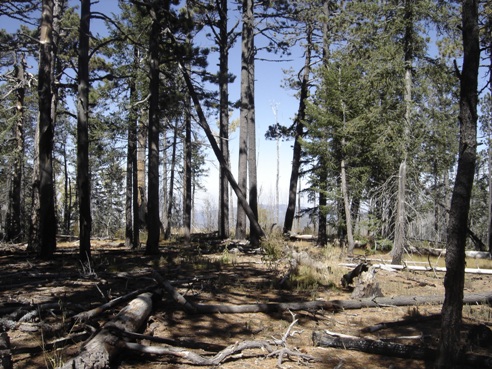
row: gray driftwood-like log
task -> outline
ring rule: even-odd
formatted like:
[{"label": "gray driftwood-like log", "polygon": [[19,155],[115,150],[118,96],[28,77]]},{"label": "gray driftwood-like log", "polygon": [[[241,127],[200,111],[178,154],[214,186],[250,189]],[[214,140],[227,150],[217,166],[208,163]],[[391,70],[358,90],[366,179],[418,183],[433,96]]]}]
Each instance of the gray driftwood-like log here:
[{"label": "gray driftwood-like log", "polygon": [[151,312],[152,308],[152,294],[148,292],[140,295],[123,308],[115,318],[104,325],[102,329],[90,340],[84,345],[80,354],[76,357],[70,360],[60,367],[62,369],[70,369],[74,368],[81,369],[90,369],[109,368],[111,363],[117,356],[124,346],[123,340],[119,337],[111,333],[111,328],[116,328],[120,330],[133,332],[138,330],[144,324]]},{"label": "gray driftwood-like log", "polygon": [[[352,337],[334,334],[323,331],[315,331],[313,334],[313,342],[315,346],[359,351],[367,353],[417,360],[435,360],[437,354],[437,350],[431,349],[425,347],[413,345],[406,345],[390,342],[386,342],[356,337]],[[492,357],[488,356],[466,354],[459,359],[464,368],[468,367],[485,368],[492,368]]]},{"label": "gray driftwood-like log", "polygon": [[74,322],[85,322],[95,317],[96,317],[104,312],[121,304],[123,304],[133,299],[142,293],[149,292],[156,289],[157,287],[155,284],[146,288],[134,291],[122,296],[116,298],[104,304],[90,310],[79,313],[73,316],[71,319]]}]

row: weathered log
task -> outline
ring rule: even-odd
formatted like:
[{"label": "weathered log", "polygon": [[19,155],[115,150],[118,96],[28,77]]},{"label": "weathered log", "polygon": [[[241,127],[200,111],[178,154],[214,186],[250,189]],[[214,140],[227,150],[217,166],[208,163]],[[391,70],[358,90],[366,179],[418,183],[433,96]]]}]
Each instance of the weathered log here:
[{"label": "weathered log", "polygon": [[153,285],[139,290],[133,291],[125,295],[116,298],[104,304],[90,310],[79,313],[75,315],[71,318],[72,322],[85,322],[99,315],[108,310],[133,299],[141,294],[154,290],[158,287],[155,285]]},{"label": "weathered log", "polygon": [[[353,350],[374,354],[417,360],[434,360],[437,354],[437,350],[415,345],[405,345],[396,343],[379,341],[357,337],[351,337],[324,331],[315,331],[313,334],[313,342],[315,346],[336,348],[340,349]],[[492,368],[492,357],[488,356],[467,354],[460,357],[460,362],[464,367],[468,366],[473,367],[488,368]]]},{"label": "weathered log", "polygon": [[156,271],[152,274],[162,287],[163,286],[176,303],[183,307],[186,312],[194,314],[197,313],[201,314],[218,313],[255,313],[259,312],[268,313],[281,312],[290,310],[291,311],[305,310],[310,311],[323,310],[338,311],[339,309],[338,305],[328,301],[313,301],[301,302],[279,303],[266,303],[235,305],[220,305],[198,304],[189,301],[182,295],[166,280]]},{"label": "weathered log", "polygon": [[73,368],[82,369],[90,369],[108,368],[117,356],[124,345],[121,338],[111,333],[111,328],[114,327],[121,330],[128,331],[136,331],[142,326],[150,314],[152,309],[152,295],[149,291],[140,295],[123,308],[115,318],[104,325],[102,329],[89,341],[83,346],[82,351],[78,356],[70,360],[60,367],[62,369],[69,369]]},{"label": "weathered log", "polygon": [[[348,300],[332,300],[330,302],[341,309],[356,309],[372,307],[399,306],[430,305],[437,305],[442,304],[444,300],[444,296],[397,296],[393,297],[383,297]],[[463,299],[464,304],[472,304],[481,303],[492,304],[492,291],[479,294],[466,294]]]},{"label": "weathered log", "polygon": [[[406,265],[384,264],[373,264],[374,267],[389,270],[387,269],[400,270],[421,271],[425,271],[446,272],[446,268],[444,267],[417,266],[413,265]],[[492,269],[470,268],[465,268],[465,273],[478,274],[483,274],[492,275]],[[353,268],[357,266],[357,264],[351,263],[341,263],[340,266],[344,266]]]}]

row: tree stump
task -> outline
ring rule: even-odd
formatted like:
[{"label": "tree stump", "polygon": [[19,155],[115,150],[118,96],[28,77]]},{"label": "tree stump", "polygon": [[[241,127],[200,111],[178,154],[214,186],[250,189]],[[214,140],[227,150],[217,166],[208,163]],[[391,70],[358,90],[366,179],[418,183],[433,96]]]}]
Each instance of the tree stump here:
[{"label": "tree stump", "polygon": [[358,278],[357,283],[351,295],[352,298],[367,298],[382,297],[383,295],[379,286],[379,282],[375,281],[375,276],[376,272],[374,267],[372,267],[367,271],[361,273]]}]

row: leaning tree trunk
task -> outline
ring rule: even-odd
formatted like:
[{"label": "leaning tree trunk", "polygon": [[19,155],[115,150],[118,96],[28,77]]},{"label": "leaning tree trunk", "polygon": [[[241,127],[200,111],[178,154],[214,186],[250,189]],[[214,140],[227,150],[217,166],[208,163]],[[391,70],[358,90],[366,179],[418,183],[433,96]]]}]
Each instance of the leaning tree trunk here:
[{"label": "leaning tree trunk", "polygon": [[[146,246],[146,254],[154,254],[158,253],[160,232],[159,203],[159,122],[159,84],[159,52],[160,46],[159,42],[161,29],[160,24],[160,13],[159,9],[151,8],[152,23],[150,35],[149,49],[150,57],[149,75],[150,79],[149,121],[148,128],[148,192],[147,215],[147,224],[148,236]],[[155,3],[154,6],[163,6]]]},{"label": "leaning tree trunk", "polygon": [[53,26],[53,0],[43,0],[42,5],[42,18],[40,32],[40,50],[38,83],[39,105],[38,142],[38,171],[39,179],[35,182],[35,186],[39,185],[39,208],[32,209],[40,217],[34,221],[33,228],[39,223],[39,228],[33,230],[38,232],[34,235],[37,239],[32,240],[35,249],[41,257],[51,257],[55,251],[56,245],[56,224],[54,200],[54,191],[52,158],[54,130],[51,107],[52,99],[52,86],[53,40],[52,26]]},{"label": "leaning tree trunk", "polygon": [[90,27],[90,8],[91,4],[90,0],[81,0],[81,10],[79,36],[78,89],[77,122],[77,182],[79,201],[79,228],[80,232],[79,239],[79,257],[83,260],[91,259],[90,240],[92,224],[90,204],[91,200],[90,193],[89,160],[89,145],[88,126],[89,104],[89,49]]},{"label": "leaning tree trunk", "polygon": [[[182,65],[178,62],[180,68],[197,113],[198,117],[198,122],[204,131],[216,157],[238,199],[238,205],[243,208],[250,222],[250,225],[260,237],[264,237],[265,235],[248,203],[244,193],[241,190],[232,173],[228,164],[225,160],[223,155],[213,133],[208,124],[197,94],[192,83],[190,76]],[[173,42],[177,42],[174,38]]]},{"label": "leaning tree trunk", "polygon": [[442,309],[442,318],[439,354],[436,364],[436,368],[458,368],[457,364],[460,353],[460,332],[462,317],[466,241],[469,210],[476,163],[477,130],[478,76],[480,57],[478,14],[478,0],[463,0],[462,5],[462,32],[464,52],[462,72],[460,76],[460,139],[458,165],[451,203],[449,218],[446,263],[447,270],[444,281],[445,291],[445,299]]}]

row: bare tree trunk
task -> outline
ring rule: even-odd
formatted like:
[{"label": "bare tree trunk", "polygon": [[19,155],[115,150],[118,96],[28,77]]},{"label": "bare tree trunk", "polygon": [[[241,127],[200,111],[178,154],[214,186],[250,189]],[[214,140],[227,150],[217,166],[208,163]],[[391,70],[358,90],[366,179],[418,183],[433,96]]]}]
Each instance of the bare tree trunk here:
[{"label": "bare tree trunk", "polygon": [[[219,131],[220,141],[220,148],[226,162],[230,167],[229,150],[229,92],[228,90],[229,76],[228,62],[230,45],[229,45],[228,22],[228,9],[227,0],[221,0],[217,2],[219,18],[219,37],[218,41],[219,45],[219,80],[220,102],[220,127]],[[219,189],[219,237],[224,238],[228,238],[230,234],[229,211],[229,187],[227,178],[222,168],[220,168]]]},{"label": "bare tree trunk", "polygon": [[[192,147],[191,124],[192,117],[191,116],[191,100],[188,93],[185,98],[185,113],[185,125],[184,154],[184,168],[183,172],[184,176],[183,202],[183,218],[184,238],[186,242],[190,242],[191,236],[192,188]],[[188,50],[191,50],[192,44],[192,38],[191,33],[187,33],[187,42]],[[186,66],[191,71],[191,62]],[[188,8],[190,5],[186,3],[188,15],[190,17]],[[189,60],[191,60],[191,55],[188,55]]]},{"label": "bare tree trunk", "polygon": [[403,135],[403,160],[400,165],[399,172],[397,207],[395,230],[394,247],[392,253],[392,264],[400,264],[405,246],[406,228],[406,181],[407,175],[408,145],[411,122],[412,88],[412,69],[414,41],[414,8],[413,10],[414,3],[411,1],[405,1],[405,13],[404,18],[405,22],[404,51],[405,72],[404,83],[404,95],[405,111]]},{"label": "bare tree trunk", "polygon": [[[253,152],[250,146],[255,145],[254,132],[249,132],[254,126],[254,39],[254,27],[253,0],[242,0],[243,9],[242,20],[243,20],[242,33],[241,66],[241,96],[240,119],[239,153],[238,166],[238,186],[245,195],[248,191],[248,167],[256,157],[255,147]],[[246,238],[246,217],[245,210],[240,206],[238,201],[237,211],[236,238],[241,239]],[[257,218],[257,207],[256,198],[250,198],[257,194],[256,183],[251,183],[252,177],[249,182],[249,205],[255,217]],[[257,169],[249,170],[250,175]],[[253,155],[254,159],[248,156]]]},{"label": "bare tree trunk", "polygon": [[250,207],[244,194],[239,187],[226,161],[225,160],[207,121],[198,97],[196,93],[190,77],[182,65],[178,63],[179,65],[192,99],[199,119],[199,123],[205,133],[217,159],[238,199],[238,205],[243,208],[250,222],[250,227],[255,228],[255,232],[261,237],[265,236],[264,232],[255,217],[253,212]]},{"label": "bare tree trunk", "polygon": [[34,247],[41,257],[50,258],[54,253],[56,246],[56,222],[54,202],[54,192],[52,158],[54,129],[54,125],[51,106],[52,102],[53,40],[53,35],[52,31],[53,23],[53,0],[43,0],[42,5],[42,19],[40,31],[40,51],[38,85],[39,102],[38,145],[38,168],[39,182],[39,217],[35,222],[39,224],[38,233],[33,235],[38,238],[32,241],[38,247]]},{"label": "bare tree trunk", "polygon": [[[159,92],[160,88],[159,73],[159,66],[160,46],[159,42],[161,35],[160,19],[162,12],[156,7],[165,6],[154,3],[149,9],[151,14],[152,22],[149,47],[150,59],[150,68],[149,72],[150,82],[149,91],[150,89],[149,112],[148,139],[148,192],[147,215],[147,226],[148,236],[146,246],[146,254],[156,254],[159,250],[160,227],[159,206],[159,129],[160,124],[159,107]],[[166,1],[166,10],[168,5]]]},{"label": "bare tree trunk", "polygon": [[80,231],[79,242],[79,257],[83,260],[91,259],[90,240],[92,224],[90,202],[91,202],[89,164],[89,146],[88,127],[89,105],[89,49],[90,27],[90,8],[91,4],[90,0],[81,0],[81,10],[79,34],[78,89],[77,120],[77,182],[79,201],[79,227]]},{"label": "bare tree trunk", "polygon": [[462,5],[462,30],[464,54],[462,72],[460,76],[460,137],[458,166],[451,204],[449,217],[446,259],[446,266],[447,270],[444,281],[445,291],[445,299],[442,309],[442,319],[439,349],[439,356],[436,363],[436,368],[459,368],[458,359],[460,355],[460,332],[462,317],[466,241],[469,210],[476,162],[477,133],[478,75],[480,60],[479,29],[478,22],[478,0],[463,0]]},{"label": "bare tree trunk", "polygon": [[138,49],[134,45],[133,62],[133,75],[129,78],[130,100],[130,105],[128,125],[128,141],[127,156],[126,197],[126,246],[136,250],[139,243],[139,227],[140,229],[138,202],[138,181],[137,158],[137,123],[138,119],[137,114],[137,101],[136,79],[138,64]]},{"label": "bare tree trunk", "polygon": [[6,239],[9,241],[17,242],[23,239],[22,215],[22,183],[23,173],[24,147],[24,109],[25,86],[27,82],[25,73],[26,63],[24,55],[20,55],[20,59],[14,67],[15,71],[14,77],[19,87],[16,89],[17,101],[15,113],[16,120],[14,128],[15,146],[11,168],[7,217],[6,226]]},{"label": "bare tree trunk", "polygon": [[168,220],[164,238],[169,239],[171,235],[172,221],[172,215],[174,203],[174,177],[176,162],[176,156],[178,136],[178,128],[175,124],[173,131],[172,151],[171,158],[170,176],[169,185],[168,205],[167,210],[167,220]]},{"label": "bare tree trunk", "polygon": [[298,192],[299,172],[301,163],[302,151],[300,141],[304,135],[304,126],[303,122],[305,118],[306,108],[306,100],[309,94],[309,81],[311,70],[311,60],[313,44],[312,43],[312,28],[307,28],[306,41],[305,59],[301,83],[300,90],[299,106],[296,118],[294,123],[295,129],[295,137],[293,151],[292,165],[289,186],[288,204],[285,216],[283,230],[284,233],[291,232],[295,216],[297,192]]}]

